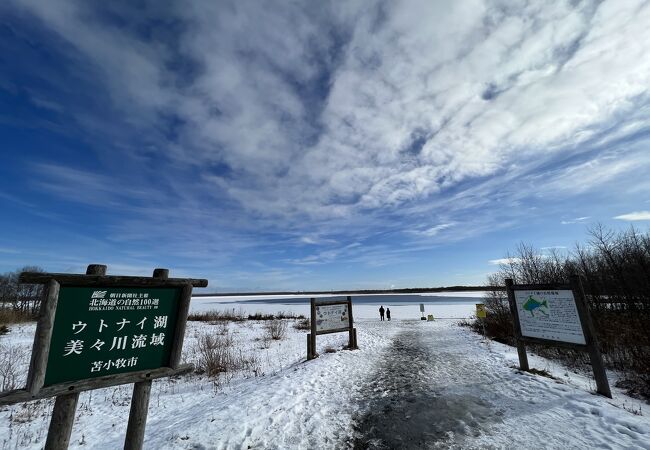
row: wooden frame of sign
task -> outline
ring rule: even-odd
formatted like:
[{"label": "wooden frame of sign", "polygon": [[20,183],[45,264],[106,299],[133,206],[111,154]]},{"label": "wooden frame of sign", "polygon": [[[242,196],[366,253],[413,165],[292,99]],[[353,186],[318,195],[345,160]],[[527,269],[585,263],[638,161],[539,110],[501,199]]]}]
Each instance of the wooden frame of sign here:
[{"label": "wooden frame of sign", "polygon": [[[515,285],[512,279],[505,280],[510,309],[514,324],[514,334],[519,360],[520,370],[529,371],[529,367],[525,343],[556,346],[588,352],[590,358],[598,393],[606,397],[613,398],[611,392],[593,324],[580,277],[571,275],[569,285],[555,284]],[[555,304],[562,309],[558,320],[548,319],[548,314],[543,311],[549,308],[545,294],[563,301]],[[519,314],[520,307],[531,314],[531,320],[527,316],[522,319]],[[532,292],[539,292],[546,299],[541,302],[534,298]],[[541,322],[535,319],[535,311],[540,309],[539,314],[547,315]],[[528,299],[523,303],[522,298],[529,294]],[[522,290],[527,293],[522,295]]]},{"label": "wooden frame of sign", "polygon": [[[194,367],[190,364],[180,364],[185,331],[193,287],[207,287],[208,281],[204,279],[169,279],[167,269],[155,269],[151,277],[106,276],[107,265],[92,264],[88,266],[86,275],[25,272],[20,275],[20,282],[26,284],[44,284],[43,299],[41,303],[28,374],[25,388],[0,393],[0,406],[51,397],[56,397],[45,446],[45,450],[68,448],[77,404],[80,392],[124,384],[134,383],[130,412],[124,449],[142,449],[152,380],[157,378],[174,376],[190,372]],[[59,301],[60,292],[66,288],[70,290],[77,288],[111,289],[148,288],[172,288],[181,289],[176,301],[177,308],[172,308],[175,319],[172,337],[163,352],[166,363],[157,367],[110,374],[56,382],[47,382],[48,371],[55,372],[48,365],[55,326],[56,308],[62,306]],[[126,348],[126,337],[123,342]]]},{"label": "wooden frame of sign", "polygon": [[[326,334],[342,332],[349,332],[349,341],[347,349],[357,349],[357,340],[356,329],[353,325],[353,317],[351,296],[347,296],[346,300],[332,300],[318,301],[314,298],[310,298],[311,326],[311,333],[307,334],[307,359],[310,360],[319,356],[316,350],[316,336]],[[337,305],[344,305],[348,308],[344,311],[347,313],[347,326],[338,327],[334,324],[332,328],[320,329],[317,319],[317,315],[320,311],[320,307],[336,306]],[[334,312],[338,314],[338,311],[331,311]]]}]

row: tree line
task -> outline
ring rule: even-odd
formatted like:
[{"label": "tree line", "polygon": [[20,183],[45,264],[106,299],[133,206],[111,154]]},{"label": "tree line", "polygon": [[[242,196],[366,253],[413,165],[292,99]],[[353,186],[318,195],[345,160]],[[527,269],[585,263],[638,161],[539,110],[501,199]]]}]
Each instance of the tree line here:
[{"label": "tree line", "polygon": [[19,277],[22,272],[45,272],[40,267],[32,266],[26,266],[16,271],[0,274],[0,319],[5,318],[1,322],[7,322],[33,319],[37,317],[40,307],[42,291],[42,285],[19,284]]}]

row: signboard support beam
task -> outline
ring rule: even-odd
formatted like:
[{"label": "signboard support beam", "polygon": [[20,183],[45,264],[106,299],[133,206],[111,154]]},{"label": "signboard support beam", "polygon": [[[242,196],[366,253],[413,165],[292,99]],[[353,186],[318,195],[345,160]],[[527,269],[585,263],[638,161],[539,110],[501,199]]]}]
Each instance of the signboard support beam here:
[{"label": "signboard support beam", "polygon": [[[61,395],[56,397],[48,432],[45,448],[47,450],[64,450],[68,448],[75,416],[76,409],[79,397],[79,391],[73,393]],[[87,267],[86,275],[90,275],[105,276],[107,269],[106,265],[92,264]],[[46,366],[43,363],[42,367]]]},{"label": "signboard support beam", "polygon": [[[125,450],[138,450],[142,449],[145,431],[152,384],[152,380],[147,380],[134,383],[129,418],[124,447]],[[153,278],[165,280],[169,275],[169,270],[158,268],[153,270]],[[173,367],[178,363],[172,362]]]},{"label": "signboard support beam", "polygon": [[611,392],[602,356],[599,347],[597,338],[587,303],[586,298],[580,277],[577,275],[570,276],[570,283],[576,299],[576,305],[582,326],[588,353],[590,358],[595,379],[598,393],[609,398],[613,398]]},{"label": "signboard support beam", "polygon": [[308,333],[307,336],[307,360],[315,359],[314,358],[313,352],[312,350],[312,346],[311,333]]},{"label": "signboard support beam", "polygon": [[514,292],[512,288],[514,281],[511,279],[506,279],[505,281],[507,293],[511,314],[513,318],[513,328],[515,341],[518,354],[520,371],[529,371],[529,365],[525,345],[521,338],[521,330]]},{"label": "signboard support beam", "polygon": [[60,287],[60,284],[55,280],[50,280],[45,289],[43,300],[39,313],[38,325],[31,356],[29,375],[26,385],[26,390],[35,396],[40,390],[44,384],[46,368],[51,339],[52,332]]},{"label": "signboard support beam", "polygon": [[316,358],[318,356],[316,352],[316,336],[317,332],[315,319],[316,315],[315,297],[310,299],[311,325],[311,332],[308,336],[309,341],[308,356],[308,360]]},{"label": "signboard support beam", "polygon": [[60,395],[56,397],[45,446],[45,450],[66,450],[68,447],[75,416],[76,409],[80,393],[76,392],[75,393]]},{"label": "signboard support beam", "polygon": [[124,447],[125,450],[138,450],[142,449],[143,444],[151,390],[152,384],[152,379],[134,383],[129,418]]}]

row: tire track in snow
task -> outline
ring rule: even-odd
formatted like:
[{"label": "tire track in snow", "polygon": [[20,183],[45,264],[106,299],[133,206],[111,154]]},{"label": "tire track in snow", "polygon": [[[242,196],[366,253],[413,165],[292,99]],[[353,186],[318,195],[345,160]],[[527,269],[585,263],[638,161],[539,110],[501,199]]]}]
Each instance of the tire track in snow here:
[{"label": "tire track in snow", "polygon": [[[503,413],[481,397],[482,383],[491,383],[491,376],[477,373],[477,367],[461,352],[453,352],[455,344],[451,338],[418,321],[401,325],[406,329],[395,337],[389,349],[384,355],[378,368],[368,382],[361,408],[362,413],[355,417],[355,436],[350,444],[357,449],[430,448],[461,446],[464,437],[478,435],[485,424],[499,420]],[[470,385],[465,380],[472,380]]]}]

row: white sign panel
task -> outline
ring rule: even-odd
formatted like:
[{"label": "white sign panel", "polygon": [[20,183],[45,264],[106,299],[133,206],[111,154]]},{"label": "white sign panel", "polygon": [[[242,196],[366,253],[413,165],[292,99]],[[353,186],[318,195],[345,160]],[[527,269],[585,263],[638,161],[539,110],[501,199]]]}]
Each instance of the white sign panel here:
[{"label": "white sign panel", "polygon": [[572,290],[514,290],[522,336],[580,344],[586,344]]},{"label": "white sign panel", "polygon": [[316,315],[316,331],[326,331],[347,328],[349,328],[349,321],[348,304],[334,304],[332,305],[315,305]]}]

